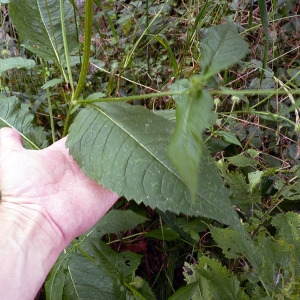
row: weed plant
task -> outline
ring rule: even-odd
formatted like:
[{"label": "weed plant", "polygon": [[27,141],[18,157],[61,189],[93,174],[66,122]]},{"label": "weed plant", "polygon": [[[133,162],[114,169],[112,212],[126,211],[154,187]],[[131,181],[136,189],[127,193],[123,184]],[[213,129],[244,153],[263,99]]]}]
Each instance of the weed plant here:
[{"label": "weed plant", "polygon": [[104,295],[108,299],[300,299],[300,241],[299,234],[300,180],[299,162],[300,148],[299,100],[300,88],[299,28],[300,24],[299,0],[267,1],[162,0],[114,1],[86,0],[85,6],[81,1],[1,0],[0,32],[0,125],[13,127],[23,134],[24,145],[29,148],[43,148],[67,134],[69,151],[89,177],[117,192],[121,197],[115,206],[92,230],[76,239],[61,255],[48,277],[38,299],[98,299]]}]

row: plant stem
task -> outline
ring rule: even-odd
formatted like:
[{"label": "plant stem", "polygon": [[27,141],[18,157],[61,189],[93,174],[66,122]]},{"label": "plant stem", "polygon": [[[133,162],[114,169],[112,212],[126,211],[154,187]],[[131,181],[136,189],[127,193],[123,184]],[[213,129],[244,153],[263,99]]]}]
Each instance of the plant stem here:
[{"label": "plant stem", "polygon": [[88,70],[90,54],[91,41],[92,31],[92,25],[93,5],[93,1],[91,0],[86,0],[85,3],[85,24],[84,41],[84,45],[83,60],[79,79],[74,95],[72,98],[73,101],[76,101],[79,97],[84,87],[86,76]]},{"label": "plant stem", "polygon": [[127,101],[144,99],[162,97],[169,96],[180,95],[184,92],[180,91],[172,92],[168,91],[170,92],[166,92],[152,93],[140,95],[136,95],[121,97],[112,97],[93,99],[89,99],[79,100],[75,103],[81,104],[85,104],[99,102],[116,102]]},{"label": "plant stem", "polygon": [[75,91],[72,96],[71,102],[70,102],[68,111],[64,127],[63,133],[63,137],[67,135],[70,124],[71,118],[71,114],[72,110],[78,99],[84,87],[86,76],[88,70],[91,44],[92,28],[93,3],[93,1],[91,0],[86,0],[85,3],[85,19],[84,46],[83,59],[79,80]]},{"label": "plant stem", "polygon": [[67,41],[65,25],[64,10],[64,5],[63,0],[60,0],[60,14],[61,20],[62,34],[64,47],[65,53],[65,58],[67,66],[68,74],[68,80],[70,80],[66,83],[70,83],[70,88],[71,86],[72,93],[74,93],[74,87],[73,82],[71,69],[70,64],[69,56],[68,45]]}]

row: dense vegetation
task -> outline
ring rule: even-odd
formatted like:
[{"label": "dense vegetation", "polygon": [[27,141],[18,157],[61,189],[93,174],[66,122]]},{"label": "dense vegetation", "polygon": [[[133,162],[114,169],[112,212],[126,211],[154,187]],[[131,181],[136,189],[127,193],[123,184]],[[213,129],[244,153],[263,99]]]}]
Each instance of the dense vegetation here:
[{"label": "dense vegetation", "polygon": [[300,299],[300,239],[299,234],[300,176],[299,161],[300,157],[299,90],[300,83],[299,30],[300,23],[299,0],[268,1],[162,0],[115,1],[33,0],[1,0],[0,53],[0,127],[11,126],[22,132],[25,148],[40,149],[68,134],[68,146],[72,155],[87,175],[122,196],[112,210],[88,233],[77,238],[61,255],[48,277],[39,297],[50,299],[100,299]]}]

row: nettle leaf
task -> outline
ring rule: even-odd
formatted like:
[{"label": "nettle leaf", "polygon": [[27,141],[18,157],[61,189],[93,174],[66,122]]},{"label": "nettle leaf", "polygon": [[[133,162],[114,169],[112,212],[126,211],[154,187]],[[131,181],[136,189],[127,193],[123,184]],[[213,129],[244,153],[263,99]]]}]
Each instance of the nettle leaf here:
[{"label": "nettle leaf", "polygon": [[236,172],[228,172],[224,177],[227,184],[229,184],[230,188],[230,197],[236,204],[241,206],[245,211],[248,209],[250,203],[260,203],[261,201],[261,194],[260,190],[256,187],[251,187],[251,185],[246,182],[246,178],[245,177],[242,173]]},{"label": "nettle leaf", "polygon": [[[202,300],[211,299],[211,294],[210,287],[208,282],[205,278],[201,276],[198,270],[198,265],[192,264],[185,262],[184,265],[183,270],[183,275],[187,284],[186,288],[189,286],[194,286],[195,282],[197,285],[197,289],[191,289],[190,294],[193,290],[194,292],[190,297],[185,299],[191,299],[189,298]],[[181,291],[179,291],[174,294],[174,296],[181,293]]]},{"label": "nettle leaf", "polygon": [[[149,111],[140,106],[134,106],[124,103],[103,103],[90,106],[80,111],[70,128],[67,144],[71,154],[86,174],[91,178],[128,199],[132,198],[138,203],[143,203],[152,207],[165,211],[169,210],[178,214],[183,213],[193,216],[201,216],[214,219],[229,225],[236,226],[240,224],[237,216],[231,205],[228,196],[222,187],[222,180],[216,173],[209,171],[215,169],[215,164],[206,152],[203,152],[203,156],[200,162],[200,168],[202,176],[199,180],[196,201],[192,201],[186,186],[168,159],[166,152],[174,126],[172,122]],[[180,159],[189,159],[185,157]]]},{"label": "nettle leaf", "polygon": [[[11,0],[9,4],[9,9],[10,17],[19,34],[21,40],[26,48],[46,60],[54,59],[62,65],[65,53],[62,34],[60,10],[60,0]],[[65,28],[68,44],[68,49],[71,54],[76,49],[78,49],[78,44],[76,36],[76,30],[75,23],[70,20],[74,17],[73,12],[73,7],[69,1],[63,1],[64,5],[65,19]]]},{"label": "nettle leaf", "polygon": [[[202,300],[211,299],[226,300],[231,299],[244,300],[248,300],[249,298],[241,288],[240,283],[236,276],[231,272],[217,260],[208,257],[202,256],[199,260],[197,265],[184,264],[184,277],[188,284],[185,288],[191,285],[191,288],[187,290],[189,294],[187,298],[180,289],[169,299],[197,299]],[[197,284],[197,288],[195,290],[195,284]],[[178,297],[181,294],[183,298]]]},{"label": "nettle leaf", "polygon": [[211,296],[212,299],[226,300],[230,299],[245,300],[250,299],[241,288],[240,283],[236,276],[232,273],[224,266],[222,266],[221,262],[217,260],[208,257],[202,256],[199,260],[198,265],[196,269],[200,275],[202,277],[206,279],[210,288]]},{"label": "nettle leaf", "polygon": [[8,58],[0,59],[0,73],[14,68],[21,69],[19,68],[31,69],[35,67],[36,65],[35,61],[31,59],[27,59],[22,57],[12,57]]},{"label": "nettle leaf", "polygon": [[300,226],[300,217],[299,213],[292,212],[288,212],[284,214],[278,214],[274,216],[272,221],[272,225],[276,227],[278,236],[285,239],[286,240],[290,243],[294,243],[296,240],[300,239],[300,234],[299,230]]},{"label": "nettle leaf", "polygon": [[295,280],[295,266],[294,247],[283,240],[274,240],[269,237],[265,237],[264,239],[260,241],[258,247],[258,251],[261,253],[262,259],[261,265],[259,269],[259,276],[261,281],[267,283],[267,285],[269,292],[280,292],[281,290],[288,289],[288,286],[291,280]]},{"label": "nettle leaf", "polygon": [[248,238],[239,231],[229,228],[221,229],[223,228],[212,227],[211,233],[213,238],[217,243],[222,250],[223,254],[229,259],[234,259],[239,258],[243,255],[249,261],[254,268],[258,269],[260,264],[261,258],[258,253],[250,237]]},{"label": "nettle leaf", "polygon": [[72,299],[75,293],[79,299],[99,299],[99,295],[106,299],[127,299],[135,295],[138,300],[137,295],[145,295],[145,297],[140,299],[155,299],[148,285],[142,278],[138,278],[134,274],[140,263],[141,255],[130,252],[124,252],[118,253],[114,251],[100,239],[107,233],[120,232],[126,230],[131,229],[147,220],[148,219],[131,211],[112,210],[105,215],[90,231],[80,237],[76,244],[71,244],[67,250],[67,254],[62,254],[52,269],[49,275],[46,283],[47,299]]},{"label": "nettle leaf", "polygon": [[286,241],[290,244],[293,245],[295,260],[295,268],[297,276],[300,276],[300,235],[299,231],[300,225],[300,217],[298,213],[292,212],[288,212],[284,214],[278,214],[274,216],[272,221],[272,225],[276,227],[278,237]]},{"label": "nettle leaf", "polygon": [[34,125],[34,115],[30,112],[30,108],[28,104],[21,103],[19,99],[15,96],[9,97],[4,97],[0,95],[0,128],[5,127],[10,127],[16,129],[22,135],[24,147],[30,149],[37,149],[44,148],[48,146],[48,142],[43,128],[39,126]]},{"label": "nettle leaf", "polygon": [[218,72],[225,69],[233,64],[238,62],[249,53],[248,44],[239,36],[238,31],[236,26],[230,23],[219,25],[210,28],[207,35],[203,40],[201,44],[201,49],[202,51],[200,61],[200,65],[202,69],[202,73],[205,79],[207,79],[214,75]]}]

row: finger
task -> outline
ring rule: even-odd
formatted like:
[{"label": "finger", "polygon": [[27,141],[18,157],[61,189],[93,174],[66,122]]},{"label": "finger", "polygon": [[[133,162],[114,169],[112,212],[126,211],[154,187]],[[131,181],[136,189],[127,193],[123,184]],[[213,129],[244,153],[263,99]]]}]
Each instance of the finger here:
[{"label": "finger", "polygon": [[5,128],[0,129],[0,150],[1,152],[6,151],[19,150],[24,149],[22,143],[22,139],[19,133],[14,129],[5,127]]}]

